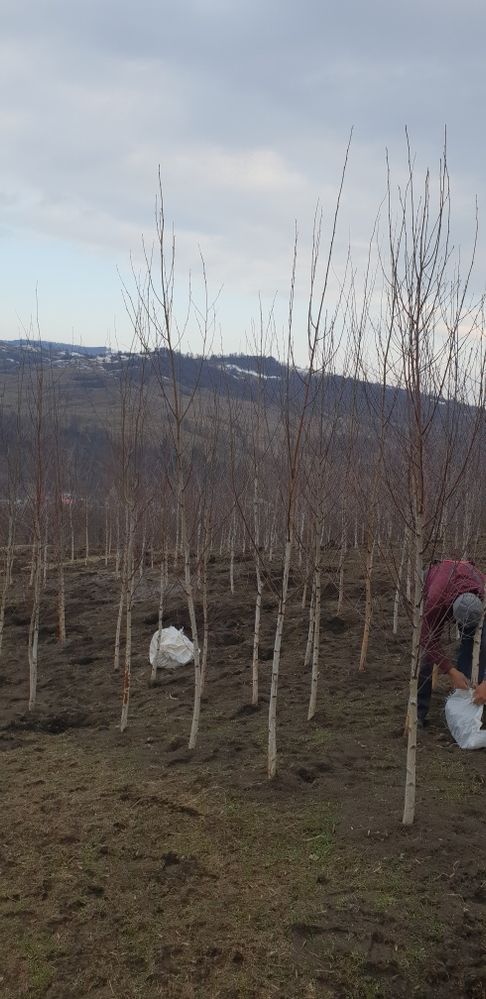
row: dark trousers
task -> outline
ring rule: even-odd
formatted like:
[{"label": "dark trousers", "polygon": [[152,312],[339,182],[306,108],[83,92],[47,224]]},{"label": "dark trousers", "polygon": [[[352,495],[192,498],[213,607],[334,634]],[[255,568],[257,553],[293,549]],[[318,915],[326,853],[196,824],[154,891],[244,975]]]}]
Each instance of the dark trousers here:
[{"label": "dark trousers", "polygon": [[[418,717],[422,720],[426,718],[430,704],[432,689],[432,674],[434,662],[426,653],[422,656],[420,667],[418,690]],[[462,633],[457,654],[457,667],[470,681],[472,666],[472,657],[474,634],[465,629]],[[479,665],[479,683],[484,679],[486,671],[486,621],[482,630]]]}]

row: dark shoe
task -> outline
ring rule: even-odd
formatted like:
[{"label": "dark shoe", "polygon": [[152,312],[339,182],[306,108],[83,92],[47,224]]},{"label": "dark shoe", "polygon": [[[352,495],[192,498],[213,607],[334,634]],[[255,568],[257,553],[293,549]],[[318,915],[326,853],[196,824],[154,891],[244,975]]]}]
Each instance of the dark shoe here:
[{"label": "dark shoe", "polygon": [[429,725],[429,721],[427,717],[418,717],[417,722],[418,728],[423,729],[427,728]]}]

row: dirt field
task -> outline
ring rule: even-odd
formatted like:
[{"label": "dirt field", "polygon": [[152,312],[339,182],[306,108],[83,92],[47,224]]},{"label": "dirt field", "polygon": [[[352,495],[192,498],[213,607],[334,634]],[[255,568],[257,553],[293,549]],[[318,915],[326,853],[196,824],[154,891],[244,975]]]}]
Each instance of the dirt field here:
[{"label": "dirt field", "polygon": [[[43,608],[37,709],[29,718],[26,634],[29,608],[22,593],[12,594],[0,672],[1,699],[0,734],[0,994],[7,999],[111,999],[268,999],[272,997],[394,999],[486,996],[486,857],[484,832],[486,753],[466,753],[453,745],[442,716],[445,689],[435,693],[430,728],[420,736],[417,820],[412,830],[401,827],[405,748],[402,733],[406,696],[409,644],[406,627],[396,640],[391,634],[392,597],[384,580],[377,579],[378,602],[366,675],[357,676],[362,583],[348,575],[346,611],[337,619],[333,584],[324,588],[322,665],[318,716],[310,725],[306,720],[309,679],[302,667],[306,620],[297,597],[292,601],[285,635],[279,713],[279,776],[268,783],[265,759],[270,657],[275,617],[275,597],[266,596],[262,643],[262,699],[258,711],[248,708],[254,590],[250,561],[239,563],[235,596],[230,596],[226,569],[216,561],[211,567],[211,655],[198,749],[188,753],[193,677],[191,667],[163,677],[155,689],[148,686],[147,652],[157,614],[157,572],[149,572],[138,588],[134,630],[135,650],[129,728],[123,736],[119,732],[121,677],[111,670],[117,583],[103,566],[70,568],[67,577],[67,645],[60,649],[55,636],[54,596],[48,587]],[[182,597],[174,586],[165,623],[188,626]]]}]

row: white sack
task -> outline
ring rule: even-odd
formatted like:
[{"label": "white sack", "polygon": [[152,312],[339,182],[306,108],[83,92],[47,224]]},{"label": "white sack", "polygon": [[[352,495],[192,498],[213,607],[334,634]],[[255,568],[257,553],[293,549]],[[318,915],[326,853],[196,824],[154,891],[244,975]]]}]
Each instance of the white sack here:
[{"label": "white sack", "polygon": [[456,690],[446,699],[445,712],[447,724],[452,735],[459,746],[464,749],[473,749],[486,748],[486,730],[481,730],[481,725],[483,710],[483,706],[474,704],[473,699],[474,692],[470,690],[465,691]]},{"label": "white sack", "polygon": [[159,631],[155,632],[150,643],[149,656],[150,664],[158,669],[174,669],[191,661],[194,656],[194,647],[192,642],[184,635],[183,631],[172,626],[161,629],[159,638]]}]

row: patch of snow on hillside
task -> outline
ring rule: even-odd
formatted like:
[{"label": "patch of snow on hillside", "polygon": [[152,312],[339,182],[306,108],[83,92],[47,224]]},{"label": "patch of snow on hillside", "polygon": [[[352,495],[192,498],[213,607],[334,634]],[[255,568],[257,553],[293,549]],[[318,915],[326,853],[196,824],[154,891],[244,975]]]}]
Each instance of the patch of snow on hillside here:
[{"label": "patch of snow on hillside", "polygon": [[261,377],[267,380],[272,379],[279,380],[279,375],[268,375],[251,370],[242,368],[234,364],[227,364],[225,365],[220,365],[219,367],[235,372],[239,374],[246,375],[254,377]]}]

